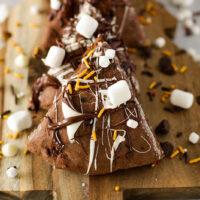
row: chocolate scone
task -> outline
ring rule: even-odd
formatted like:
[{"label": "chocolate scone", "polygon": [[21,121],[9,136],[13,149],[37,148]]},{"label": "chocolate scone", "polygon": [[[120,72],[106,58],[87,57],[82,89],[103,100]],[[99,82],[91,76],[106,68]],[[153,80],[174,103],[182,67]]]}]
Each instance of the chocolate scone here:
[{"label": "chocolate scone", "polygon": [[[115,20],[111,23],[101,16],[101,14],[95,7],[89,6],[88,8],[88,4],[83,4],[89,9],[88,13],[91,15],[82,14],[81,12],[77,17],[71,19],[67,24],[67,26],[63,29],[61,37],[57,39],[57,45],[65,50],[65,56],[62,67],[60,66],[51,68],[48,72],[49,75],[45,75],[39,78],[35,83],[33,87],[32,99],[33,101],[33,107],[36,111],[40,107],[46,110],[51,106],[56,92],[59,87],[58,81],[54,82],[52,86],[52,81],[56,78],[59,80],[61,74],[67,75],[77,68],[81,61],[81,57],[89,44],[90,46],[97,36],[101,33],[105,41],[109,43],[112,48],[116,50],[117,55],[120,59],[120,63],[124,68],[135,76],[134,72],[136,68],[132,61],[130,60],[124,44],[120,37],[117,33]],[[137,92],[139,91],[139,85],[135,77],[134,87]],[[93,22],[97,24],[94,30],[92,26],[88,27],[88,23]],[[56,77],[51,79],[51,80],[46,81],[52,76]],[[47,66],[49,62],[45,62],[44,58],[44,62]],[[51,53],[51,48],[50,50],[47,56]],[[89,38],[87,34],[91,34]],[[81,26],[81,29],[78,27]],[[84,21],[86,22],[84,25]]]},{"label": "chocolate scone", "polygon": [[60,38],[60,34],[71,18],[80,13],[90,14],[90,7],[96,8],[101,13],[102,17],[105,17],[107,21],[111,22],[114,18],[116,21],[116,27],[119,34],[124,40],[126,45],[130,47],[140,45],[144,40],[144,34],[142,26],[139,22],[134,8],[131,3],[127,0],[69,0],[51,0],[50,3],[51,10],[48,18],[45,33],[42,42],[41,46],[43,50],[47,50],[51,46],[55,44],[56,38]]},{"label": "chocolate scone", "polygon": [[110,47],[108,43],[103,40],[103,37],[99,36],[95,43],[89,47],[83,56],[82,62],[70,77],[60,79],[61,86],[60,90],[54,98],[54,102],[44,118],[36,129],[28,136],[27,146],[30,151],[39,155],[51,165],[57,168],[66,169],[79,172],[85,174],[96,175],[110,173],[118,170],[123,169],[150,164],[155,162],[163,157],[163,153],[158,140],[148,124],[141,106],[138,101],[134,91],[133,78],[121,65],[115,50]]}]

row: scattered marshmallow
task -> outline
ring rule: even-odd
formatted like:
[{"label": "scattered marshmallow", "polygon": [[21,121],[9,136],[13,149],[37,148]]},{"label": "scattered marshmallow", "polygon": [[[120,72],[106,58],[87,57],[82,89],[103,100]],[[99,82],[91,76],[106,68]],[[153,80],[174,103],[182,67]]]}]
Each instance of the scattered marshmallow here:
[{"label": "scattered marshmallow", "polygon": [[8,18],[9,14],[9,7],[5,4],[0,4],[0,23],[2,23]]},{"label": "scattered marshmallow", "polygon": [[6,173],[9,178],[13,178],[17,176],[18,175],[18,171],[16,167],[14,166],[15,167],[11,167],[7,169]]},{"label": "scattered marshmallow", "polygon": [[155,46],[158,48],[163,48],[166,44],[166,40],[162,37],[158,37],[155,41]]},{"label": "scattered marshmallow", "polygon": [[48,53],[46,58],[43,60],[45,64],[46,65],[53,68],[55,67],[59,67],[61,66],[65,56],[65,50],[59,47],[55,46],[51,46],[51,47]]},{"label": "scattered marshmallow", "polygon": [[191,48],[189,48],[188,47],[187,52],[196,62],[200,62],[200,54],[197,53],[195,49]]},{"label": "scattered marshmallow", "polygon": [[194,1],[195,0],[172,0],[172,3],[177,6],[183,7],[187,7],[192,5]]},{"label": "scattered marshmallow", "polygon": [[3,144],[2,151],[3,156],[8,157],[12,157],[16,155],[18,151],[17,145],[16,147],[15,145],[11,143],[8,143],[4,145]]},{"label": "scattered marshmallow", "polygon": [[194,97],[192,93],[184,91],[177,89],[175,89],[174,91],[173,89],[170,99],[171,104],[174,104],[172,105],[177,106],[185,109],[189,109],[192,105],[194,100]]},{"label": "scattered marshmallow", "polygon": [[61,3],[59,0],[51,0],[50,7],[51,5],[51,9],[55,10],[59,10],[62,4]]},{"label": "scattered marshmallow", "polygon": [[106,56],[100,56],[99,59],[99,65],[104,68],[107,68],[110,64],[109,58]]},{"label": "scattered marshmallow", "polygon": [[130,91],[128,83],[124,80],[121,80],[117,82],[109,87],[107,91],[108,96],[111,103],[114,107],[116,107],[122,104],[128,102],[126,101],[130,100],[132,95],[131,96],[131,91]]},{"label": "scattered marshmallow", "polygon": [[200,33],[200,27],[197,25],[195,25],[191,27],[191,32],[192,30],[193,35],[199,35]]},{"label": "scattered marshmallow", "polygon": [[26,56],[22,54],[18,55],[15,59],[15,64],[16,66],[21,68],[24,67],[28,66],[29,62],[29,58]]},{"label": "scattered marshmallow", "polygon": [[178,19],[178,20],[182,21],[188,18],[191,18],[192,16],[192,12],[190,10],[186,9],[178,11],[176,15]]},{"label": "scattered marshmallow", "polygon": [[193,27],[194,23],[192,19],[190,18],[188,19],[186,19],[184,23],[186,27],[190,28]]},{"label": "scattered marshmallow", "polygon": [[30,8],[30,10],[31,14],[35,15],[39,13],[39,9],[37,5],[32,5]]},{"label": "scattered marshmallow", "polygon": [[138,122],[132,119],[129,119],[127,122],[127,126],[133,129],[134,129],[138,127]]},{"label": "scattered marshmallow", "polygon": [[190,133],[189,137],[189,141],[193,144],[197,144],[200,138],[198,134],[194,132],[193,132],[191,133]]},{"label": "scattered marshmallow", "polygon": [[92,37],[96,30],[98,26],[98,21],[92,17],[88,15],[83,15],[79,22],[78,23],[76,27],[76,31],[80,34],[84,36],[85,38],[90,39]]},{"label": "scattered marshmallow", "polygon": [[116,51],[112,49],[107,49],[105,52],[105,56],[109,58],[109,59],[113,59],[115,57]]},{"label": "scattered marshmallow", "polygon": [[13,131],[15,132],[19,132],[26,129],[30,128],[32,125],[32,118],[30,112],[26,111],[20,111],[16,112],[10,115],[7,121],[8,128]]}]

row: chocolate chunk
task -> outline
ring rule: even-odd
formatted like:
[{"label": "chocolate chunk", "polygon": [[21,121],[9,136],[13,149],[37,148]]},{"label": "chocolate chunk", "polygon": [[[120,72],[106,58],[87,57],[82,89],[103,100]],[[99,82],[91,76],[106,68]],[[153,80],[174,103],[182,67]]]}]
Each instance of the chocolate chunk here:
[{"label": "chocolate chunk", "polygon": [[175,27],[171,27],[169,28],[165,28],[164,31],[167,36],[171,39],[175,38],[174,37],[175,29]]},{"label": "chocolate chunk", "polygon": [[174,146],[169,142],[162,142],[164,143],[159,143],[161,144],[161,148],[163,149],[165,156],[165,157],[169,157],[171,154],[172,156],[172,154],[174,150]]},{"label": "chocolate chunk", "polygon": [[188,152],[186,152],[184,153],[185,163],[189,163],[189,159],[190,161],[189,157]]},{"label": "chocolate chunk", "polygon": [[152,57],[152,51],[153,49],[151,45],[149,46],[143,46],[139,48],[141,50],[141,54],[144,58],[148,59]]},{"label": "chocolate chunk", "polygon": [[164,107],[164,110],[168,112],[173,113],[175,112],[172,108],[166,107]]},{"label": "chocolate chunk", "polygon": [[167,134],[168,133],[170,129],[170,125],[168,121],[169,120],[162,120],[156,128],[155,131],[157,134]]},{"label": "chocolate chunk", "polygon": [[149,77],[153,77],[154,76],[153,73],[152,73],[148,71],[142,71],[141,74],[144,75],[148,76]]},{"label": "chocolate chunk", "polygon": [[173,75],[177,72],[175,72],[173,66],[172,68],[172,63],[170,58],[168,56],[164,56],[160,58],[159,63],[159,67],[161,72],[167,75]]},{"label": "chocolate chunk", "polygon": [[181,55],[186,53],[187,52],[183,49],[182,49],[178,51],[174,54],[177,55]]},{"label": "chocolate chunk", "polygon": [[200,95],[196,97],[196,100],[199,105],[200,105]]},{"label": "chocolate chunk", "polygon": [[177,138],[181,137],[183,134],[182,132],[178,132],[176,135]]}]

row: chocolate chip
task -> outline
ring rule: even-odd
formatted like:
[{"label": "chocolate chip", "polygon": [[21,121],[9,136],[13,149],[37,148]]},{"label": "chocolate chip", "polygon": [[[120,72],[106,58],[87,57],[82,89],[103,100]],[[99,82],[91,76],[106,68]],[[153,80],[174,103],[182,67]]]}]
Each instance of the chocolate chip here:
[{"label": "chocolate chip", "polygon": [[162,142],[164,143],[160,143],[162,149],[163,149],[165,157],[169,157],[171,154],[172,156],[172,154],[174,150],[174,146],[169,142]]},{"label": "chocolate chip", "polygon": [[185,152],[184,155],[185,159],[185,163],[188,163],[190,159],[189,158],[188,152]]},{"label": "chocolate chip", "polygon": [[152,73],[148,71],[145,71],[145,70],[140,73],[143,75],[145,75],[149,77],[153,77],[154,76],[153,73]]},{"label": "chocolate chip", "polygon": [[152,57],[152,50],[153,50],[151,45],[149,46],[140,47],[141,52],[142,56],[148,59]]},{"label": "chocolate chip", "polygon": [[170,125],[168,121],[169,120],[162,120],[156,128],[155,130],[156,134],[167,134],[168,133],[170,129]]},{"label": "chocolate chip", "polygon": [[200,105],[200,95],[196,97],[196,102],[197,100],[198,105]]},{"label": "chocolate chip", "polygon": [[164,110],[168,112],[173,113],[175,112],[172,108],[166,107],[164,107]]},{"label": "chocolate chip", "polygon": [[153,94],[151,92],[147,92],[147,94],[149,98],[150,101],[153,101]]},{"label": "chocolate chip", "polygon": [[174,54],[177,55],[181,55],[186,53],[186,50],[182,49],[178,51]]},{"label": "chocolate chip", "polygon": [[172,68],[172,63],[170,58],[168,56],[164,56],[160,58],[159,63],[159,67],[161,72],[167,75],[174,75],[176,73],[173,67]]},{"label": "chocolate chip", "polygon": [[165,28],[164,31],[167,36],[171,39],[175,38],[174,37],[175,29],[175,27],[171,27],[169,28]]},{"label": "chocolate chip", "polygon": [[154,89],[155,89],[162,85],[162,82],[160,80],[159,83],[158,81],[154,87]]},{"label": "chocolate chip", "polygon": [[171,89],[166,87],[162,87],[161,90],[164,91],[171,91]]},{"label": "chocolate chip", "polygon": [[176,135],[177,138],[181,137],[183,134],[182,132],[178,132]]}]

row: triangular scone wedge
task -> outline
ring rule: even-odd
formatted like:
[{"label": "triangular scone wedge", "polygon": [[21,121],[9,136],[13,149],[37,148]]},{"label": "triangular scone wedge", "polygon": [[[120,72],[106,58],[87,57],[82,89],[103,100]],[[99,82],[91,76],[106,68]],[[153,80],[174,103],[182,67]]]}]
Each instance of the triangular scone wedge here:
[{"label": "triangular scone wedge", "polygon": [[120,62],[114,51],[100,36],[95,43],[90,47],[84,55],[82,62],[71,78],[67,79],[63,82],[62,92],[56,97],[53,105],[39,125],[31,134],[28,138],[27,146],[30,151],[39,155],[50,164],[58,168],[66,169],[79,172],[85,174],[96,175],[110,173],[118,170],[150,164],[155,162],[163,157],[163,153],[157,138],[151,129],[146,119],[142,108],[135,95],[132,81],[132,77],[127,75],[125,70],[120,66]]}]

